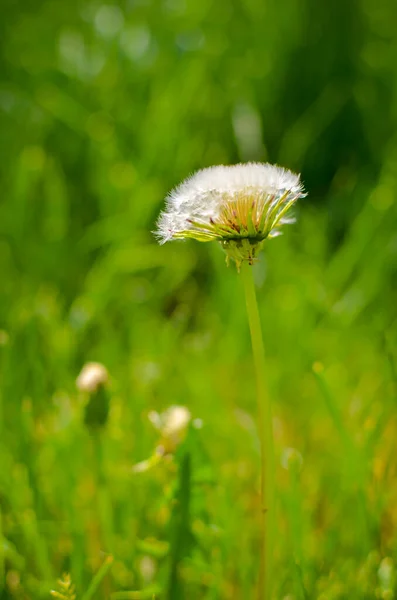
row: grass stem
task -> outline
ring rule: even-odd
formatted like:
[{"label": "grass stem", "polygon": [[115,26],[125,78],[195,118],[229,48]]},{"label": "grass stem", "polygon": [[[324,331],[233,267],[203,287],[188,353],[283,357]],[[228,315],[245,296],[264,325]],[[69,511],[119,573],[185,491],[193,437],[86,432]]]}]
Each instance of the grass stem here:
[{"label": "grass stem", "polygon": [[102,581],[106,575],[110,568],[113,562],[113,556],[109,555],[104,561],[102,565],[94,576],[89,586],[82,599],[83,600],[90,600],[95,597],[95,595]]}]

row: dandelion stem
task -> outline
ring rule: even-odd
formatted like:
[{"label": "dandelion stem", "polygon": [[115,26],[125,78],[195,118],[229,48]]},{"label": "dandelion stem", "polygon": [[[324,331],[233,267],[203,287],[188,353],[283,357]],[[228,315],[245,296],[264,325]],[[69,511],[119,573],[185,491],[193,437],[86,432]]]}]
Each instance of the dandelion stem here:
[{"label": "dandelion stem", "polygon": [[258,410],[258,428],[261,450],[261,557],[259,579],[259,600],[270,600],[272,591],[274,525],[275,520],[274,507],[275,495],[274,488],[274,451],[271,408],[265,381],[265,359],[263,339],[252,268],[248,263],[243,263],[241,267],[251,339],[256,379]]}]

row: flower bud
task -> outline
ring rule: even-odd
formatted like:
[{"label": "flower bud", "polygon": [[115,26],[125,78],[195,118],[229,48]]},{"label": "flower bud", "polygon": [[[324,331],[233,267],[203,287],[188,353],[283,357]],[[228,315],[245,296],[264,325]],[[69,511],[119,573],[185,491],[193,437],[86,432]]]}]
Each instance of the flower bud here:
[{"label": "flower bud", "polygon": [[109,410],[109,394],[107,388],[109,377],[107,369],[100,363],[92,362],[85,364],[76,381],[76,385],[79,390],[85,394],[88,394],[89,398],[85,408],[84,421],[87,426],[95,428],[104,426],[107,421]]}]

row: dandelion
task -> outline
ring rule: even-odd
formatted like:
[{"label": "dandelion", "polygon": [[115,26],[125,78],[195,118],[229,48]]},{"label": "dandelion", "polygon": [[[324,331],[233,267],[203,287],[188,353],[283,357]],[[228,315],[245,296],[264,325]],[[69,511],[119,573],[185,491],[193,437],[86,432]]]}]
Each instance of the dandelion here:
[{"label": "dandelion", "polygon": [[261,449],[261,558],[259,573],[259,599],[269,600],[272,594],[273,544],[275,530],[274,513],[275,494],[274,475],[274,448],[271,409],[265,381],[265,356],[260,318],[251,266],[256,260],[265,240],[280,235],[280,227],[293,221],[290,216],[290,210],[298,199],[305,196],[299,175],[281,167],[268,164],[249,163],[230,166],[216,166],[201,170],[183,182],[169,194],[166,208],[159,217],[156,235],[161,244],[176,239],[193,239],[204,242],[218,240],[225,251],[227,264],[232,260],[241,274],[243,281],[256,377],[258,409],[258,427]]},{"label": "dandelion", "polygon": [[184,239],[191,238],[201,241],[219,241],[226,252],[228,263],[231,258],[239,269],[242,262],[254,263],[264,240],[280,235],[280,227],[293,221],[288,214],[297,200],[304,196],[303,189],[299,176],[286,169],[274,165],[257,163],[249,163],[230,166],[216,166],[201,170],[175,188],[168,197],[166,209],[159,217],[157,235],[161,244],[173,239]]},{"label": "dandelion", "polygon": [[160,446],[158,448],[161,453],[173,453],[179,445],[185,438],[189,424],[191,420],[191,412],[184,406],[173,405],[160,414],[155,411],[150,411],[148,416],[151,423],[161,434]]},{"label": "dandelion", "polygon": [[76,385],[79,390],[83,392],[94,393],[101,386],[107,384],[109,377],[106,367],[100,363],[94,362],[90,362],[85,364],[76,380]]},{"label": "dandelion", "polygon": [[96,428],[104,426],[108,420],[110,398],[108,390],[109,376],[108,371],[105,366],[100,363],[94,362],[89,362],[84,365],[76,380],[76,386],[86,400],[84,414],[84,421],[87,426],[91,428]]},{"label": "dandelion", "polygon": [[185,439],[192,418],[189,410],[185,406],[173,405],[160,414],[156,411],[150,411],[148,417],[150,422],[160,435],[160,439],[153,453],[149,458],[134,465],[133,472],[137,473],[144,472],[155,466],[166,456],[174,454],[179,446]]}]

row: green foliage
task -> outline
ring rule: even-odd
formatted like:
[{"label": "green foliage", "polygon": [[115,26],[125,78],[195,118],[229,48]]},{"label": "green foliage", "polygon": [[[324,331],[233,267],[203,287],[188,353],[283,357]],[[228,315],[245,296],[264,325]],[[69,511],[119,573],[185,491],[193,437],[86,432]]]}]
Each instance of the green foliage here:
[{"label": "green foliage", "polygon": [[[0,599],[48,599],[62,572],[70,573],[78,599],[177,598],[200,600],[254,598],[258,564],[259,450],[255,424],[255,389],[249,335],[240,278],[216,243],[178,242],[159,247],[151,235],[166,192],[198,167],[249,160],[269,160],[300,172],[310,196],[297,206],[298,222],[276,240],[266,241],[255,273],[265,338],[269,389],[273,402],[278,492],[275,599],[389,599],[396,596],[397,516],[397,427],[396,230],[397,145],[395,7],[391,0],[337,0],[326,3],[309,0],[216,2],[189,0],[142,1],[113,3],[3,0],[0,24],[0,178]],[[153,456],[160,441],[147,419],[150,410],[162,411],[173,404],[185,405],[202,424],[172,453],[138,473],[133,466]],[[112,379],[100,406],[84,403],[74,384],[82,365],[90,360],[104,363]]]},{"label": "green foliage", "polygon": [[170,573],[167,596],[170,599],[178,600],[187,596],[183,591],[183,586],[182,579],[179,573],[182,561],[185,557],[189,557],[192,539],[190,520],[191,473],[191,458],[188,452],[183,455],[180,467],[179,486],[175,498],[170,523],[170,532],[169,536],[171,541],[170,548]]}]

